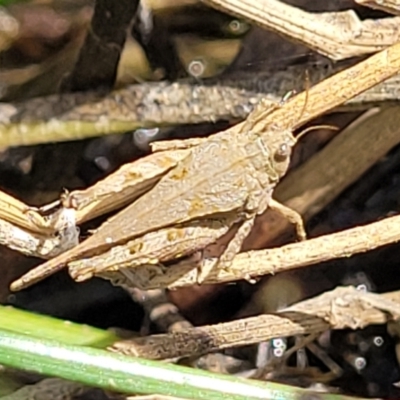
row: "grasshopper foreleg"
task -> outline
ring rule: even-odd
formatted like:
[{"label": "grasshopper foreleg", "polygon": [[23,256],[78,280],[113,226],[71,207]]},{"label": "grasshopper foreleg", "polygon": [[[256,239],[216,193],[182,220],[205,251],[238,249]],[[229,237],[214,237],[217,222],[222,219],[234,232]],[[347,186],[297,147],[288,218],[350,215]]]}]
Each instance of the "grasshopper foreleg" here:
[{"label": "grasshopper foreleg", "polygon": [[272,198],[268,206],[272,209],[278,212],[288,220],[295,227],[297,236],[300,241],[305,240],[307,237],[302,216],[294,210],[284,205],[273,199]]}]

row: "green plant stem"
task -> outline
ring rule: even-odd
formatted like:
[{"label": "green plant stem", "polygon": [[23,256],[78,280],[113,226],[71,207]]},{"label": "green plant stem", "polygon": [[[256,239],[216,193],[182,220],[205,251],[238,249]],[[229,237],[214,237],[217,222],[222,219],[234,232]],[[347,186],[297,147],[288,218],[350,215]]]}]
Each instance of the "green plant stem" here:
[{"label": "green plant stem", "polygon": [[67,344],[83,345],[100,348],[105,348],[121,338],[110,331],[106,331],[85,325],[78,324],[58,319],[43,315],[37,314],[7,306],[0,306],[0,327],[7,330],[44,339],[55,339]]},{"label": "green plant stem", "polygon": [[[310,395],[310,391],[279,384],[261,382],[223,375],[209,373],[204,371],[158,362],[136,358],[132,358],[98,349],[64,344],[53,340],[41,339],[0,329],[0,363],[12,367],[79,382],[87,385],[129,394],[156,394],[195,399],[211,399],[215,400],[224,399],[236,400],[275,399],[296,399],[300,396]],[[325,400],[343,400],[351,398],[327,394],[323,394]]]},{"label": "green plant stem", "polygon": [[[77,382],[90,386],[131,394],[156,394],[194,399],[223,399],[242,400],[253,399],[278,400],[295,399],[314,395],[310,391],[286,385],[262,382],[224,375],[210,373],[205,371],[148,360],[130,357],[98,349],[107,347],[119,338],[111,332],[17,309],[6,306],[0,306],[0,360],[0,364],[22,370],[30,371]],[[328,393],[318,393],[320,400],[349,400],[354,398]],[[13,389],[11,386],[5,393]]]}]

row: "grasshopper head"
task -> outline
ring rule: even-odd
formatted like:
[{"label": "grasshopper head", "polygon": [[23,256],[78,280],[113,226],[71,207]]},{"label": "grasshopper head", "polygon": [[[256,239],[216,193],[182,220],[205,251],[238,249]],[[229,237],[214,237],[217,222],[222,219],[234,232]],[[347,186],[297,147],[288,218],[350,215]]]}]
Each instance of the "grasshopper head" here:
[{"label": "grasshopper head", "polygon": [[289,166],[290,161],[293,147],[297,141],[292,134],[291,131],[287,130],[274,135],[269,146],[270,154],[270,163],[273,169],[276,173],[279,179],[285,174]]},{"label": "grasshopper head", "polygon": [[[273,169],[276,173],[280,179],[286,172],[289,166],[290,161],[293,147],[303,136],[309,132],[314,130],[323,129],[338,130],[338,128],[334,126],[328,125],[318,125],[306,128],[295,137],[292,134],[291,130],[278,131],[278,135],[276,129],[274,137],[269,139],[268,143],[270,143],[269,148],[271,150],[270,163]],[[273,133],[275,131],[270,131]]]}]

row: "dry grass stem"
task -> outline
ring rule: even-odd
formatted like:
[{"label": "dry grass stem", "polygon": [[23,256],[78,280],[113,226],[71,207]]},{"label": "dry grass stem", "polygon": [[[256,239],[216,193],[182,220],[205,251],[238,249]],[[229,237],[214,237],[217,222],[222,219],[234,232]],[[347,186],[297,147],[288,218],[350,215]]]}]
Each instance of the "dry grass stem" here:
[{"label": "dry grass stem", "polygon": [[396,17],[390,19],[370,20],[361,21],[353,10],[349,10],[342,12],[330,12],[315,14],[304,11],[277,0],[260,0],[256,2],[251,0],[203,0],[203,2],[215,8],[247,20],[264,28],[281,34],[318,52],[335,60],[344,59],[378,51],[397,42],[400,37],[399,25],[400,19]]},{"label": "dry grass stem", "polygon": [[[217,259],[206,259],[202,269],[205,277],[204,284],[214,284],[252,278],[270,274],[274,274],[284,271],[304,267],[326,261],[347,257],[360,253],[373,250],[382,246],[400,241],[400,216],[394,216],[367,225],[345,230],[340,232],[326,235],[300,242],[287,245],[277,248],[252,251],[238,254],[228,270],[216,269]],[[137,286],[143,289],[174,288],[195,285],[197,277],[196,265],[182,263],[168,267],[164,267],[157,265],[147,265],[131,269],[122,269],[118,272],[104,273],[98,276],[123,283]]]},{"label": "dry grass stem", "polygon": [[[130,295],[134,301],[143,307],[150,321],[155,324],[161,332],[178,332],[193,328],[193,325],[181,315],[177,307],[171,303],[166,294],[166,291],[158,289],[154,290],[143,291],[139,289],[131,287],[123,287]],[[223,354],[208,354],[196,359],[196,365],[201,365],[203,369],[220,373],[228,373],[231,366],[241,362],[241,361]]]},{"label": "dry grass stem", "polygon": [[[398,74],[400,61],[400,42],[359,63],[328,78],[313,87],[306,93],[305,91],[287,101],[284,106],[271,113],[262,121],[262,125],[265,126],[270,123],[285,121],[289,118],[293,121],[293,129],[295,129],[341,104],[394,75]],[[307,104],[304,113],[301,113],[304,107],[306,100]]]},{"label": "dry grass stem", "polygon": [[60,240],[57,238],[50,235],[43,235],[23,229],[16,225],[12,224],[6,220],[0,219],[0,244],[22,253],[28,256],[33,256],[43,258],[49,258],[52,256],[55,249],[59,248],[60,244]]},{"label": "dry grass stem", "polygon": [[53,233],[55,232],[54,228],[52,229],[43,217],[36,211],[32,210],[25,204],[7,193],[0,191],[0,218],[5,220],[15,225],[35,233]]},{"label": "dry grass stem", "polygon": [[76,228],[75,221],[75,212],[73,209],[61,208],[53,216],[58,218],[56,226],[60,227],[56,234],[54,232],[50,233],[45,230],[41,233],[26,229],[11,223],[4,219],[0,219],[0,244],[22,253],[28,256],[32,256],[47,259],[52,258],[70,249],[78,244],[79,229]]},{"label": "dry grass stem", "polygon": [[400,107],[393,107],[380,110],[372,110],[351,124],[332,140],[329,144],[286,177],[276,189],[274,195],[279,201],[299,212],[306,221],[326,206],[351,184],[359,179],[370,167],[376,163],[400,142]]},{"label": "dry grass stem", "polygon": [[91,390],[91,389],[78,383],[57,378],[46,378],[36,383],[27,385],[4,397],[5,400],[17,400],[40,399],[56,399],[71,400],[80,397]]},{"label": "dry grass stem", "polygon": [[359,5],[370,7],[370,8],[382,10],[388,13],[394,14],[396,15],[400,15],[400,1],[398,0],[355,0]]},{"label": "dry grass stem", "polygon": [[359,291],[352,287],[339,287],[332,291],[294,305],[275,314],[262,315],[216,325],[192,328],[185,331],[156,335],[117,342],[112,346],[111,350],[130,355],[156,359],[172,358],[205,353],[232,347],[242,346],[257,343],[279,337],[320,333],[328,329],[360,328],[373,324],[382,324],[400,315],[400,292],[394,292],[380,295]]},{"label": "dry grass stem", "polygon": [[[219,120],[240,120],[246,118],[257,102],[263,98],[278,104],[284,95],[293,90],[299,92],[304,89],[305,71],[308,70],[311,86],[342,69],[346,66],[341,63],[335,66],[313,65],[296,65],[277,72],[271,76],[263,73],[227,78],[210,79],[201,84],[197,82],[149,82],[133,85],[114,91],[103,97],[90,93],[76,93],[41,97],[18,103],[0,103],[0,147],[37,144],[58,141],[74,140],[108,134],[124,132],[146,126],[167,126],[193,123],[212,122]],[[384,103],[397,103],[400,96],[400,76],[395,76],[343,104],[338,105],[337,110],[344,111],[364,109]]]}]

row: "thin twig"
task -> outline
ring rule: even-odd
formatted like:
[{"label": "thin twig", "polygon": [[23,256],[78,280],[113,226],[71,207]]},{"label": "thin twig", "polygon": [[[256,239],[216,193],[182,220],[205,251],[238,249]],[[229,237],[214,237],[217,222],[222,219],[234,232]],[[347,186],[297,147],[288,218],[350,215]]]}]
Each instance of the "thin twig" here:
[{"label": "thin twig", "polygon": [[56,229],[47,228],[47,224],[44,217],[43,217],[38,213],[32,210],[28,218],[27,212],[30,208],[25,204],[7,193],[0,191],[0,219],[4,219],[12,224],[32,232],[41,234],[50,233],[54,233]]},{"label": "thin twig", "polygon": [[260,117],[260,123],[254,127],[255,130],[265,128],[270,124],[286,126],[288,119],[293,123],[292,130],[296,129],[300,127],[304,124],[332,109],[394,75],[398,74],[400,59],[400,42],[390,47],[349,68],[342,71],[326,79],[309,89],[290,99],[280,108],[266,116],[264,120]]},{"label": "thin twig", "polygon": [[0,400],[20,400],[43,399],[66,400],[71,400],[86,393],[86,392],[94,390],[79,383],[69,381],[56,378],[46,378],[35,384],[27,385],[6,396],[1,397]]},{"label": "thin twig", "polygon": [[[76,213],[71,209],[61,209],[54,214],[55,226],[61,229],[55,234],[51,234],[45,228],[42,233],[26,229],[20,227],[11,223],[4,219],[0,219],[0,244],[22,253],[28,256],[33,256],[47,259],[52,258],[70,249],[78,244],[79,230],[76,228],[74,214]],[[29,223],[29,216],[27,220]]]},{"label": "thin twig", "polygon": [[116,79],[118,64],[126,38],[128,27],[135,14],[139,4],[139,0],[122,0],[116,2],[112,0],[96,0],[93,17],[84,43],[81,50],[76,64],[71,74],[62,83],[61,88],[63,92],[88,90],[100,87],[108,89],[112,88]]},{"label": "thin twig", "polygon": [[315,14],[304,11],[277,0],[260,0],[256,2],[251,0],[203,0],[203,2],[215,8],[248,20],[266,29],[271,30],[287,37],[335,60],[339,60],[378,51],[397,42],[400,37],[399,23],[400,19],[396,17],[390,19],[368,20],[361,21],[353,10],[349,10],[342,12],[330,12]]},{"label": "thin twig", "polygon": [[348,126],[325,147],[285,178],[277,188],[274,194],[277,199],[300,213],[307,220],[320,211],[334,199],[351,184],[359,179],[370,167],[376,163],[400,142],[400,107],[392,107],[380,110],[373,110]]},{"label": "thin twig", "polygon": [[148,60],[152,70],[160,72],[165,79],[173,81],[180,77],[188,76],[183,66],[176,48],[176,43],[163,19],[156,15],[147,2],[140,2],[138,10],[131,29],[132,34],[135,40],[140,44],[144,51]]},{"label": "thin twig", "polygon": [[382,10],[389,13],[397,15],[400,15],[400,1],[398,0],[355,0],[358,4],[372,8]]},{"label": "thin twig", "polygon": [[[400,241],[400,216],[387,218],[377,222],[343,231],[272,249],[252,251],[238,254],[233,261],[231,266],[227,270],[215,268],[219,259],[206,259],[202,268],[206,277],[203,284],[213,284],[236,281],[240,279],[247,279],[303,267],[330,260],[349,257],[356,254],[372,250],[382,246]],[[197,271],[194,265],[181,263],[167,268],[156,265],[147,265],[130,269],[122,269],[118,272],[98,275],[109,280],[117,279],[128,284],[134,285],[143,289],[168,288],[175,288],[195,285],[197,281]]]},{"label": "thin twig", "polygon": [[357,329],[373,324],[382,324],[392,319],[391,315],[398,318],[400,314],[400,292],[394,292],[381,295],[358,291],[352,287],[339,287],[332,291],[299,303],[275,314],[270,314],[247,318],[236,321],[214,325],[193,328],[182,332],[156,335],[117,342],[110,349],[125,354],[155,359],[171,358],[197,354],[202,354],[218,350],[257,343],[279,337],[320,333],[328,329],[342,329],[346,328]]},{"label": "thin twig", "polygon": [[[184,331],[194,327],[191,323],[181,315],[177,307],[171,303],[166,294],[166,291],[160,289],[145,291],[127,285],[124,289],[130,294],[134,301],[140,304],[146,312],[150,321],[155,324],[163,332],[177,332]],[[236,369],[245,362],[226,355],[213,353],[204,355],[200,357],[195,357],[187,360],[186,365],[193,364],[211,372],[226,373],[231,373],[232,370]]]},{"label": "thin twig", "polygon": [[[79,93],[48,96],[18,103],[0,103],[0,147],[26,145],[59,141],[75,140],[108,134],[125,132],[139,127],[190,124],[221,120],[244,119],[258,102],[262,98],[278,103],[287,92],[294,90],[298,92],[303,91],[305,79],[305,70],[309,72],[311,85],[319,82],[333,73],[343,69],[343,64],[327,69],[322,65],[306,65],[294,66],[270,76],[257,74],[239,76],[234,79],[230,78],[210,79],[203,84],[184,82],[171,84],[167,82],[157,83],[145,83],[128,86],[104,96],[94,93]],[[400,97],[400,77],[395,76],[340,106],[339,110],[365,109],[383,102],[397,102]]]},{"label": "thin twig", "polygon": [[161,331],[168,332],[180,331],[186,329],[191,328],[192,324],[183,317],[176,306],[170,302],[164,290],[157,289],[155,290],[143,291],[139,289],[130,287],[123,287],[128,292],[135,302],[139,303],[145,310],[151,322],[156,324]]}]

